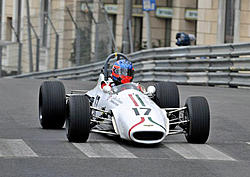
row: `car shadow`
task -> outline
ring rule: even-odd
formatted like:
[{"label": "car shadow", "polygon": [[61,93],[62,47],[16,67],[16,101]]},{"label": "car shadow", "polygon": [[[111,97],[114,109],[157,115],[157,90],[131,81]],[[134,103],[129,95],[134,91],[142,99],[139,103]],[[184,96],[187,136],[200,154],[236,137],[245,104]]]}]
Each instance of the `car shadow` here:
[{"label": "car shadow", "polygon": [[109,139],[121,145],[129,147],[138,148],[158,148],[162,146],[162,143],[150,144],[144,144],[138,143],[131,141],[122,139],[118,136],[106,135],[107,134],[102,134],[100,135],[106,139]]}]

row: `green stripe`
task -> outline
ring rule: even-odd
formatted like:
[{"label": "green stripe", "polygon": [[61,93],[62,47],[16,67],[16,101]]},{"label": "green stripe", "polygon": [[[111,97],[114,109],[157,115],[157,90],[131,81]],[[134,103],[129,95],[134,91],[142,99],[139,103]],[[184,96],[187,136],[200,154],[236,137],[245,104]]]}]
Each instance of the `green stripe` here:
[{"label": "green stripe", "polygon": [[144,102],[142,100],[139,96],[140,95],[136,94],[137,99],[139,100],[142,106],[145,106]]},{"label": "green stripe", "polygon": [[161,127],[166,131],[166,129],[161,125],[152,120],[152,118],[150,117],[147,118],[153,123]]}]

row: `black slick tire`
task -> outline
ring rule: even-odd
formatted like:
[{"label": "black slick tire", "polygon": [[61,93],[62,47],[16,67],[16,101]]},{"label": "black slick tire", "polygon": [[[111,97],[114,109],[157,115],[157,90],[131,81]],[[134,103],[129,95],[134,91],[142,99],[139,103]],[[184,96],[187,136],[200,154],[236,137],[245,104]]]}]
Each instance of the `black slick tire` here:
[{"label": "black slick tire", "polygon": [[91,117],[90,110],[90,105],[89,101],[87,97],[83,95],[76,95],[70,97],[67,104],[67,109],[66,128],[66,135],[69,141],[70,142],[74,142],[81,143],[86,142],[89,136],[90,130],[90,115]]},{"label": "black slick tire", "polygon": [[[161,108],[179,108],[180,104],[179,97],[179,91],[177,86],[176,83],[172,82],[160,82],[155,84],[156,91],[154,100],[157,105]],[[179,112],[177,112],[173,114],[177,119],[179,116]],[[172,125],[171,124],[170,129],[174,129],[176,126],[177,125]],[[171,121],[171,118],[170,119]]]},{"label": "black slick tire", "polygon": [[58,129],[62,128],[65,122],[66,101],[65,94],[65,90],[64,86],[61,82],[57,81],[46,81],[41,84],[39,92],[39,115],[40,125],[45,129]]},{"label": "black slick tire", "polygon": [[207,140],[209,136],[210,126],[210,115],[209,106],[207,101],[206,98],[197,96],[195,97],[190,97],[186,100],[186,104],[185,105],[187,108],[186,112],[185,110],[185,115],[190,122],[188,123],[187,127],[187,131],[186,138],[189,143],[202,144],[204,144]]}]

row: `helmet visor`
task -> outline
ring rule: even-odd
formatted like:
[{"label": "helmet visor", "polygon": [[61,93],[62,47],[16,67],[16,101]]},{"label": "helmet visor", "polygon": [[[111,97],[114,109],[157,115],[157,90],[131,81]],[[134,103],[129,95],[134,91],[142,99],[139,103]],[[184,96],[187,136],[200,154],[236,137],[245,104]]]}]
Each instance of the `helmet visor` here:
[{"label": "helmet visor", "polygon": [[116,74],[127,76],[133,76],[133,70],[132,69],[122,68],[115,68],[114,71],[115,75]]}]

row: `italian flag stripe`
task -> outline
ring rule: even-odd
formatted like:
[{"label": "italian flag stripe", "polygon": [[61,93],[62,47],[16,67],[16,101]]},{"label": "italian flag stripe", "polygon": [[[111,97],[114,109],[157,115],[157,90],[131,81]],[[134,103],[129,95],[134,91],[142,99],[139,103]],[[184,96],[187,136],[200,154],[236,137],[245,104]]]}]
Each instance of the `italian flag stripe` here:
[{"label": "italian flag stripe", "polygon": [[133,102],[135,106],[140,106],[138,104],[133,97],[133,96],[134,95],[130,94],[128,95]]},{"label": "italian flag stripe", "polygon": [[138,99],[142,106],[145,106],[144,102],[142,100],[139,96],[140,95],[136,94],[137,99]]},{"label": "italian flag stripe", "polygon": [[141,121],[134,125],[130,128],[128,133],[131,140],[131,136],[130,133],[131,135],[131,130],[137,126],[145,121],[145,118],[143,117],[141,117]]},{"label": "italian flag stripe", "polygon": [[161,125],[154,121],[153,121],[151,117],[148,117],[149,120],[153,123],[161,127],[166,131],[166,129]]}]

